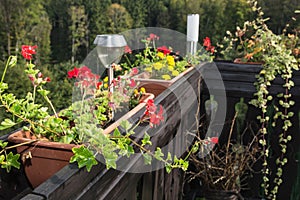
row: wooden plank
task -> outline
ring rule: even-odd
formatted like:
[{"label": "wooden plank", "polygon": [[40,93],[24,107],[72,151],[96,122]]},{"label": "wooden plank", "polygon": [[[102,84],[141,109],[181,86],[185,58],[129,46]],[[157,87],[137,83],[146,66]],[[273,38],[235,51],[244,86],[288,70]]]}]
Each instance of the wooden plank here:
[{"label": "wooden plank", "polygon": [[[223,88],[221,82],[223,81],[226,90],[226,94],[229,95],[238,96],[253,97],[253,95],[256,91],[254,84],[256,80],[256,76],[261,69],[261,65],[252,65],[240,64],[224,62],[216,62],[216,65],[222,77],[222,80],[218,80],[214,74],[218,72],[206,66],[205,72],[206,74],[204,81],[214,83],[210,85],[210,92],[219,93]],[[295,70],[294,75],[292,80],[294,81],[295,85],[291,90],[292,95],[298,98],[300,97],[300,72]],[[285,92],[281,85],[284,84],[283,80],[280,78],[276,78],[273,82],[270,88],[270,94],[275,95],[281,92]],[[208,93],[207,89],[208,89],[204,83],[204,93]],[[210,70],[210,73],[206,72]]]},{"label": "wooden plank", "polygon": [[164,197],[164,180],[163,176],[164,172],[163,170],[159,170],[155,172],[155,181],[154,192],[154,196],[153,200],[162,200]]},{"label": "wooden plank", "polygon": [[92,168],[91,172],[88,172],[84,169],[78,169],[77,164],[69,164],[45,182],[39,186],[35,189],[34,189],[33,193],[42,195],[43,196],[50,200],[63,199],[72,199],[76,197],[85,187],[85,186],[89,184],[92,179],[102,170],[103,170],[104,166],[100,164]]},{"label": "wooden plank", "polygon": [[33,194],[30,194],[26,195],[26,196],[21,199],[23,200],[45,200],[47,199],[39,195]]},{"label": "wooden plank", "polygon": [[142,196],[142,200],[152,200],[153,198],[153,183],[152,172],[148,172],[150,173],[145,173],[143,176],[143,181]]}]

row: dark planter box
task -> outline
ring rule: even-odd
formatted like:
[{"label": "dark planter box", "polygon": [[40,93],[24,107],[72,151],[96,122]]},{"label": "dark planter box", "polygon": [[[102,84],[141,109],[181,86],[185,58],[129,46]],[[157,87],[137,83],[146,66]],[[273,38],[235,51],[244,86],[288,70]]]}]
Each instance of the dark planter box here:
[{"label": "dark planter box", "polygon": [[[225,121],[230,123],[234,116],[235,112],[235,104],[240,101],[241,96],[245,99],[244,102],[247,103],[255,97],[253,95],[256,91],[254,84],[256,80],[256,76],[261,69],[261,65],[245,64],[240,64],[224,61],[215,61],[216,65],[222,77],[226,92],[226,98],[227,102],[226,111],[226,119]],[[279,190],[278,199],[290,199],[292,188],[295,183],[297,174],[297,165],[296,154],[300,149],[299,120],[298,115],[300,108],[300,74],[298,70],[293,73],[293,80],[295,84],[291,91],[292,97],[296,104],[290,110],[295,113],[291,120],[293,126],[289,128],[288,132],[292,135],[292,140],[288,144],[288,163],[283,170],[283,182]],[[262,178],[260,173],[256,173],[252,178],[248,180],[249,185],[249,189],[244,191],[244,195],[259,198],[261,190],[260,185]],[[248,105],[248,110],[246,118],[247,123],[252,123],[255,131],[259,129],[257,117],[260,113],[260,110],[249,104]],[[273,98],[276,98],[276,94],[284,91],[281,86],[283,82],[280,78],[276,78],[269,91]],[[209,97],[209,91],[204,83],[203,88],[201,102],[201,109],[203,115],[204,113],[204,103]],[[223,128],[220,140],[224,142],[230,130],[230,126],[225,124]],[[275,127],[273,131],[272,137],[274,141],[278,141],[277,137],[280,133],[280,129]],[[255,170],[258,171],[261,169],[261,163],[258,162],[255,166]],[[274,155],[279,155],[280,153],[278,149],[273,149]],[[215,96],[216,101],[221,100],[218,96]],[[211,90],[217,90],[221,89],[217,87]],[[274,170],[276,166],[270,166]]]}]

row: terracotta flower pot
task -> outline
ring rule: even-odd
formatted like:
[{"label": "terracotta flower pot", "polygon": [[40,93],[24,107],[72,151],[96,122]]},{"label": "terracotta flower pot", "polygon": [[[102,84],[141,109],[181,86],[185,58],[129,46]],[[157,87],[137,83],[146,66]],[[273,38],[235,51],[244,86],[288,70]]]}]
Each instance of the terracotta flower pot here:
[{"label": "terracotta flower pot", "polygon": [[140,74],[137,75],[134,79],[139,82],[139,86],[140,88],[143,87],[145,88],[147,92],[154,94],[156,97],[166,89],[171,86],[171,85],[193,69],[193,67],[189,67],[188,69],[181,73],[177,76],[170,80],[154,79],[152,79],[148,73],[144,72]]},{"label": "terracotta flower pot", "polygon": [[[51,142],[46,139],[41,139],[37,140],[34,136],[32,136],[27,132],[20,130],[13,133],[8,137],[8,141],[16,144],[25,143],[25,145],[21,145],[16,148],[17,152],[21,154],[21,161],[24,167],[26,175],[29,181],[33,188],[35,188],[52,176],[57,172],[64,167],[69,164],[69,160],[73,155],[72,148],[78,146],[74,144],[66,144],[55,142]],[[146,93],[137,106],[128,112],[104,130],[104,134],[108,134],[118,127],[122,121],[128,119],[145,106],[148,99],[153,99],[154,95],[150,93]]]}]

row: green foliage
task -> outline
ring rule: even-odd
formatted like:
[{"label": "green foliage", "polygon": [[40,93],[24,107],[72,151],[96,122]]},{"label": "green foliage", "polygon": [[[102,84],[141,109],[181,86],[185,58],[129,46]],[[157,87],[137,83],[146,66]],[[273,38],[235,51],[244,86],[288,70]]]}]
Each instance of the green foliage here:
[{"label": "green foliage", "polygon": [[149,1],[143,0],[138,0],[134,1],[130,0],[122,0],[121,3],[121,5],[123,5],[129,13],[134,23],[132,23],[132,28],[135,28],[146,27],[147,19],[148,15],[148,11],[147,2]]},{"label": "green foliage", "polygon": [[20,156],[19,154],[15,154],[15,155],[11,152],[10,152],[6,155],[2,155],[0,156],[0,160],[1,168],[5,168],[7,171],[8,173],[11,169],[11,167],[16,167],[14,168],[20,169],[20,164],[18,160]]},{"label": "green foliage", "polygon": [[[28,54],[26,66],[23,70],[28,77],[32,85],[25,98],[19,98],[12,93],[6,92],[9,88],[7,83],[4,82],[7,71],[16,65],[15,57],[11,56],[6,63],[0,84],[0,97],[1,105],[9,113],[9,117],[5,118],[0,124],[0,130],[6,129],[16,125],[26,123],[23,129],[34,135],[36,139],[29,141],[29,143],[45,138],[50,141],[77,144],[82,146],[71,149],[74,154],[69,162],[77,162],[79,167],[86,167],[87,171],[91,170],[92,166],[97,165],[96,155],[100,153],[105,160],[106,167],[117,169],[116,161],[121,156],[125,156],[129,157],[135,153],[134,146],[138,148],[145,159],[146,164],[152,164],[152,158],[156,158],[175,168],[179,168],[186,169],[185,162],[176,160],[174,166],[170,160],[163,160],[163,154],[159,148],[153,153],[145,147],[152,146],[150,135],[146,134],[140,143],[133,140],[130,136],[136,133],[134,131],[139,124],[152,117],[157,118],[156,107],[152,101],[147,102],[147,111],[137,124],[132,124],[125,120],[121,122],[119,126],[111,136],[109,133],[104,133],[104,129],[109,122],[113,119],[113,113],[125,102],[129,102],[131,92],[135,88],[127,84],[131,84],[130,76],[121,76],[114,79],[114,93],[110,93],[107,86],[107,81],[100,82],[100,76],[92,73],[90,69],[86,66],[75,68],[68,72],[69,78],[75,77],[79,80],[74,84],[76,91],[80,98],[65,109],[57,113],[56,110],[49,97],[50,91],[43,88],[49,81],[50,77],[44,77],[41,71],[32,62],[32,54],[36,54],[35,47],[31,47],[22,48],[22,55]],[[20,168],[19,160],[20,154],[15,155],[11,152],[7,154],[8,150],[18,146],[28,144],[28,142],[18,144],[7,147],[7,143],[0,141],[1,150],[0,153],[0,166],[10,171],[11,167]],[[38,93],[44,104],[36,103]],[[47,110],[52,110],[52,116]],[[139,99],[143,96],[139,94]],[[111,103],[115,107],[110,107]],[[122,129],[122,133],[118,128]],[[160,112],[163,111],[161,107]]]},{"label": "green foliage", "polygon": [[[0,27],[0,36],[4,39],[0,41],[0,46],[1,60],[5,60],[7,56],[18,53],[20,44],[37,44],[41,49],[38,59],[44,64],[51,57],[51,63],[56,63],[68,61],[72,56],[72,52],[76,52],[75,60],[81,61],[94,46],[93,41],[96,35],[115,32],[117,31],[111,29],[117,25],[124,28],[153,27],[164,27],[184,33],[186,33],[186,26],[187,14],[196,13],[200,14],[200,31],[199,41],[209,35],[213,43],[221,40],[225,34],[225,30],[234,31],[236,25],[241,26],[243,21],[255,19],[255,16],[247,5],[246,0],[215,0],[213,3],[209,0],[205,0],[201,1],[193,0],[186,1],[182,0],[166,0],[162,1],[150,0],[139,0],[135,1],[125,0],[116,1],[106,0],[85,1],[79,0],[51,0],[46,2],[39,0],[14,1],[2,0],[0,3],[0,22],[4,25]],[[291,24],[289,30],[299,26],[299,22],[290,20],[294,15],[293,11],[300,7],[299,2],[288,0],[281,1],[277,0],[275,4],[273,0],[261,0],[260,2],[265,13],[271,19],[267,22],[271,30],[279,34],[287,21]],[[128,13],[121,16],[123,25],[115,24],[116,19],[111,18],[111,13],[106,11],[114,2],[126,8],[127,12],[119,12],[117,13]],[[85,18],[85,23],[74,24],[74,15],[67,11],[73,7],[79,8],[85,10],[85,14],[80,15]],[[74,33],[74,25],[78,27],[79,32]],[[74,34],[77,42],[72,41]],[[134,23],[129,22],[131,17]],[[114,21],[114,26],[107,25],[112,24]]]},{"label": "green foliage", "polygon": [[126,9],[126,8],[119,4],[112,4],[112,5],[108,7],[107,11],[108,19],[108,25],[107,23],[109,33],[119,33],[132,28],[133,21],[130,15]]},{"label": "green foliage", "polygon": [[[254,31],[251,39],[256,40],[253,42],[259,42],[259,47],[255,46],[253,47],[255,52],[252,54],[259,53],[259,57],[257,57],[262,63],[262,69],[257,77],[257,80],[255,84],[257,92],[254,94],[255,98],[250,102],[261,110],[261,115],[257,117],[260,121],[261,125],[260,133],[263,135],[259,142],[263,149],[263,181],[264,195],[269,199],[276,199],[279,188],[283,181],[282,176],[283,169],[287,162],[288,143],[292,138],[289,132],[289,128],[292,126],[291,119],[294,115],[290,110],[294,103],[291,99],[290,89],[294,86],[292,79],[294,71],[299,70],[299,62],[298,55],[293,50],[298,47],[299,41],[298,37],[295,35],[287,34],[277,35],[272,32],[265,23],[266,20],[263,17],[263,13],[259,7],[258,9],[256,2],[252,0],[253,10],[258,13],[258,18],[252,22],[247,22],[247,26],[251,26]],[[271,131],[265,128],[269,126],[271,118],[273,119],[272,124],[273,127],[281,126],[281,130],[278,135],[278,145],[281,152],[275,160],[277,167],[275,172],[270,172],[271,158],[270,150],[275,147],[269,141],[269,134],[275,134],[268,131]],[[277,98],[273,98],[269,90],[275,78],[280,78],[283,82],[282,86],[283,90],[277,96]],[[275,112],[276,113],[269,115],[268,108],[271,104],[274,108]],[[270,180],[271,182],[270,173],[275,173],[276,175],[273,181],[274,185],[271,187]],[[258,52],[255,48],[259,48]],[[246,31],[247,29],[242,30]]]},{"label": "green foliage", "polygon": [[72,55],[71,60],[72,64],[74,64],[76,56],[77,52],[78,54],[78,49],[81,45],[86,47],[87,49],[88,45],[88,40],[87,42],[86,37],[88,34],[88,21],[87,15],[86,15],[84,6],[71,6],[68,11],[71,17],[71,24],[69,28],[71,32],[72,50]]},{"label": "green foliage", "polygon": [[0,30],[1,31],[5,32],[6,37],[2,38],[4,43],[2,43],[7,51],[1,53],[6,56],[15,55],[19,54],[19,45],[24,44],[32,44],[32,41],[40,47],[40,53],[38,56],[38,62],[48,61],[50,53],[50,35],[51,25],[49,21],[48,16],[43,5],[42,1],[38,0],[23,0],[9,1],[5,0],[0,3],[1,16],[0,21],[2,18],[1,24],[6,24],[5,29]]},{"label": "green foliage", "polygon": [[98,163],[95,158],[92,152],[89,151],[86,147],[82,146],[78,148],[73,148],[72,150],[74,154],[75,155],[71,157],[70,161],[71,163],[76,162],[78,163],[78,167],[80,168],[82,167],[86,167],[86,168],[89,173],[92,167],[93,166],[98,164]]}]

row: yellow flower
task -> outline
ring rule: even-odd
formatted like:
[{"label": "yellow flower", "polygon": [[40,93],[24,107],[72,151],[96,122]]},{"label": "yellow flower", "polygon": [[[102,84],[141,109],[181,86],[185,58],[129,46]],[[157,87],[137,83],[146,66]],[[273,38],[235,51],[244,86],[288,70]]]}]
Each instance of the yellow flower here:
[{"label": "yellow flower", "polygon": [[180,73],[176,70],[172,71],[172,73],[173,76],[178,76],[179,74]]},{"label": "yellow flower", "polygon": [[108,82],[108,76],[106,76],[103,80],[104,82]]},{"label": "yellow flower", "polygon": [[137,89],[134,89],[134,94],[137,95],[139,93]]},{"label": "yellow flower", "polygon": [[143,87],[141,87],[140,90],[141,93],[146,93],[146,89]]},{"label": "yellow flower", "polygon": [[174,67],[172,66],[168,66],[168,70],[171,71],[175,70],[174,69]]},{"label": "yellow flower", "polygon": [[165,74],[166,75],[162,75],[162,78],[165,80],[170,80],[171,78],[169,75]]},{"label": "yellow flower", "polygon": [[164,55],[163,52],[157,52],[157,56],[162,59],[166,56]]},{"label": "yellow flower", "polygon": [[152,67],[150,66],[151,67],[146,67],[145,70],[146,71],[151,73],[152,71]]},{"label": "yellow flower", "polygon": [[175,66],[175,61],[173,56],[168,55],[167,58],[168,65],[173,66]]},{"label": "yellow flower", "polygon": [[153,64],[154,69],[156,70],[160,70],[163,66],[164,65],[160,62],[157,62]]},{"label": "yellow flower", "polygon": [[108,84],[106,83],[105,82],[103,86],[105,87],[103,88],[108,88]]}]

